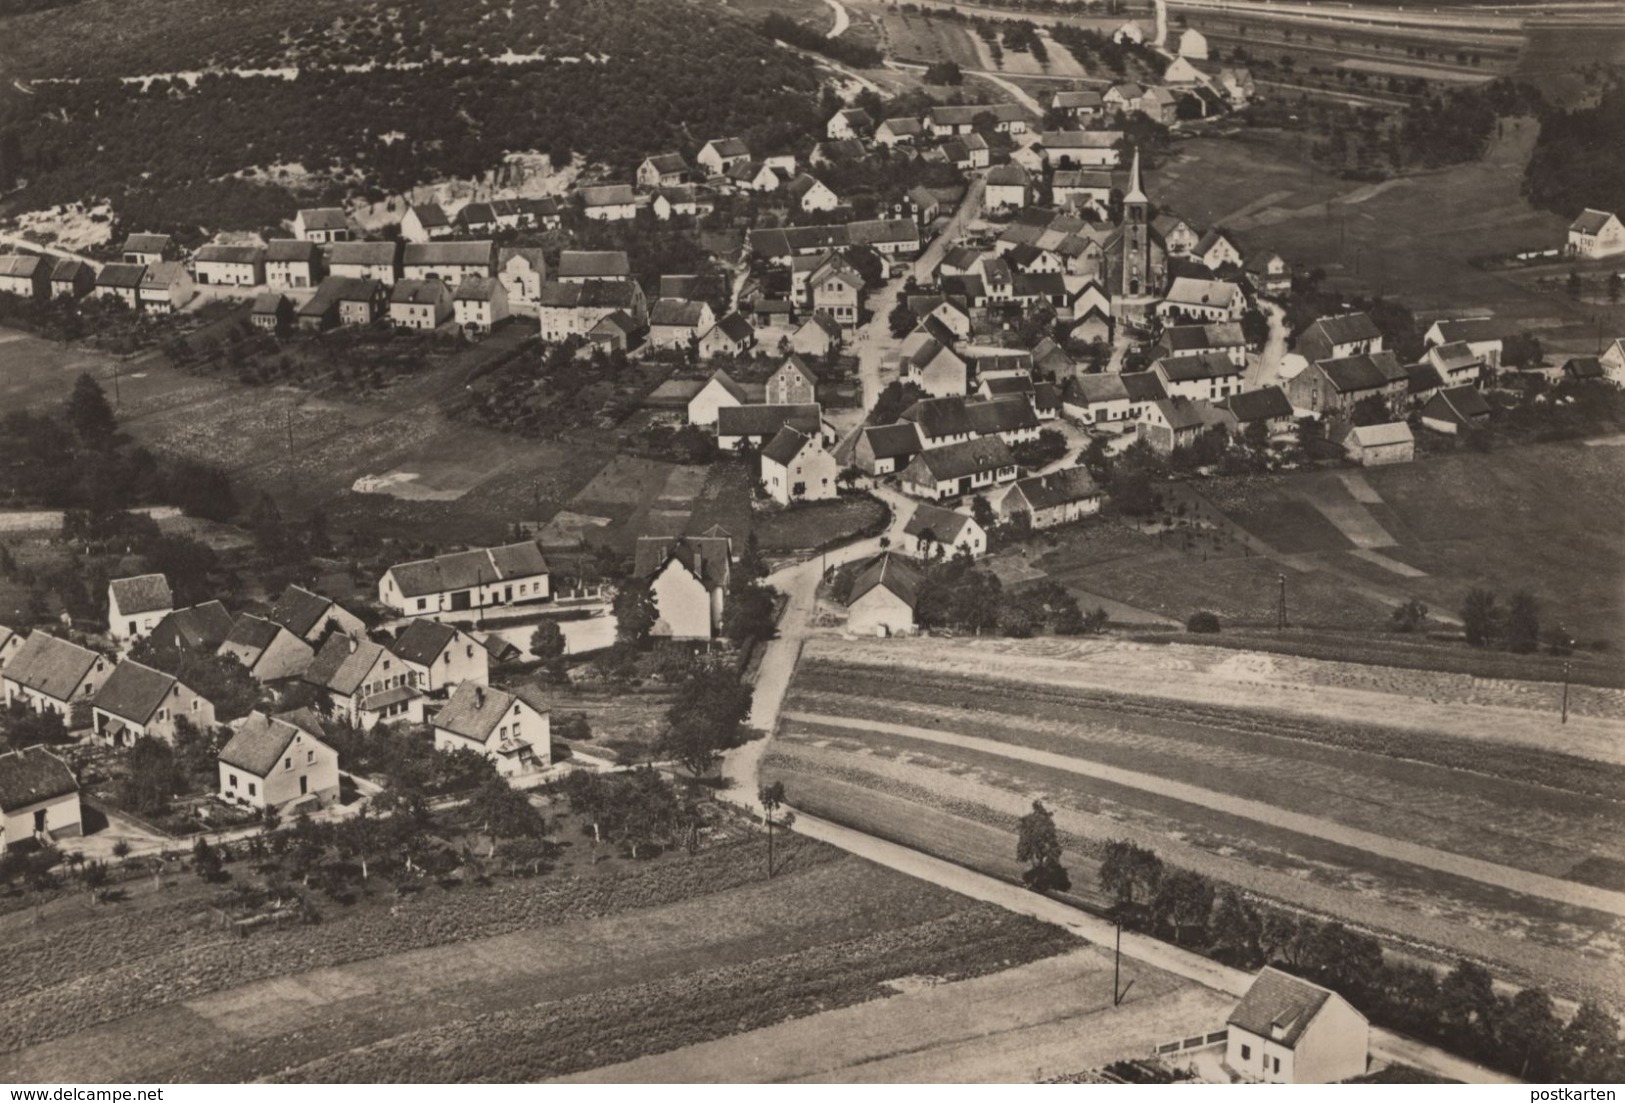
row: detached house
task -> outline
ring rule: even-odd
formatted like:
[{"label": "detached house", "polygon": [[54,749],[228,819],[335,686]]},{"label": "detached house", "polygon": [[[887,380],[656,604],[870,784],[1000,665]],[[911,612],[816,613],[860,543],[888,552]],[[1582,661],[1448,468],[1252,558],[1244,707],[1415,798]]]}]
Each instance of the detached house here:
[{"label": "detached house", "polygon": [[1028,205],[1028,172],[1017,164],[1006,164],[990,169],[985,178],[986,186],[984,196],[987,210],[994,213],[1020,209]]},{"label": "detached house", "polygon": [[51,265],[44,257],[30,255],[0,255],[0,293],[7,293],[30,299],[43,299],[50,296],[50,281]]},{"label": "detached house", "polygon": [[442,710],[433,719],[435,749],[446,752],[461,748],[485,754],[494,764],[500,777],[511,780],[534,775],[552,763],[550,710],[538,685],[524,684],[511,693],[470,682],[460,685]]},{"label": "detached house", "polygon": [[295,636],[313,645],[321,643],[327,635],[336,633],[357,637],[366,635],[366,627],[360,618],[332,600],[296,585],[290,585],[284,591],[270,611],[268,619],[286,629]]},{"label": "detached house", "polygon": [[110,668],[109,662],[97,653],[66,640],[55,637],[42,629],[35,629],[0,672],[7,706],[19,703],[34,713],[56,712],[70,730],[75,728],[74,707],[81,704],[87,712],[93,697]]},{"label": "detached house", "polygon": [[315,244],[294,239],[278,239],[268,243],[265,256],[266,280],[269,287],[276,289],[302,289],[316,286],[322,275],[320,250]]},{"label": "detached house", "polygon": [[635,547],[634,568],[636,576],[648,582],[659,616],[651,634],[674,639],[711,639],[721,628],[725,597],[731,578],[732,542],[727,536],[692,536],[676,538],[640,537]]},{"label": "detached house", "polygon": [[1573,256],[1590,258],[1614,255],[1625,251],[1625,226],[1615,213],[1587,208],[1568,227],[1566,251]]},{"label": "detached house", "polygon": [[268,332],[277,332],[291,325],[295,316],[293,304],[287,296],[275,291],[259,292],[254,298],[251,308],[250,321],[255,328]]},{"label": "detached house", "polygon": [[679,153],[672,152],[650,156],[641,163],[636,171],[635,178],[638,186],[649,190],[680,185],[686,182],[691,172],[690,167]]},{"label": "detached house", "polygon": [[1393,403],[1409,393],[1410,375],[1391,351],[1370,353],[1314,362],[1286,382],[1285,389],[1294,406],[1315,414],[1347,417],[1361,400],[1373,396],[1381,396]]},{"label": "detached house", "polygon": [[912,117],[884,119],[875,130],[874,139],[877,145],[892,147],[902,144],[912,145],[917,143],[924,134],[924,127],[920,120]]},{"label": "detached house", "polygon": [[951,558],[962,551],[975,558],[987,552],[987,533],[969,514],[922,502],[917,505],[904,530],[904,535],[914,540],[913,550],[916,556],[923,560]]},{"label": "detached house", "polygon": [[345,211],[339,208],[318,208],[298,211],[292,225],[294,234],[300,240],[317,243],[349,242],[353,236]]},{"label": "detached house", "polygon": [[715,324],[715,317],[708,303],[673,299],[662,299],[656,301],[650,309],[648,343],[651,348],[667,348],[686,349]]},{"label": "detached house", "polygon": [[838,323],[826,314],[815,312],[800,325],[790,337],[790,347],[794,352],[804,356],[824,356],[840,346],[844,333]]},{"label": "detached house", "polygon": [[453,287],[469,276],[491,277],[496,272],[496,248],[493,242],[485,240],[461,242],[445,241],[407,244],[404,248],[403,273],[406,278],[419,279],[439,279]]},{"label": "detached house", "polygon": [[1246,1080],[1286,1084],[1335,1084],[1366,1074],[1369,1045],[1369,1025],[1365,1017],[1337,993],[1269,966],[1262,970],[1228,1019],[1224,1064]]},{"label": "detached house", "polygon": [[126,660],[118,665],[95,695],[92,712],[92,727],[95,738],[115,747],[128,747],[145,735],[173,744],[179,719],[184,716],[198,731],[206,731],[215,725],[215,708],[213,704],[175,677],[131,660]]},{"label": "detached house", "polygon": [[1490,418],[1491,408],[1481,392],[1474,386],[1462,386],[1442,390],[1431,397],[1421,409],[1421,419],[1423,427],[1449,435],[1455,435],[1460,431],[1474,428],[1487,422]]},{"label": "detached house", "polygon": [[1241,324],[1233,322],[1214,323],[1183,325],[1171,325],[1166,328],[1158,344],[1166,354],[1176,356],[1215,353],[1223,354],[1239,367],[1246,367],[1247,345]]},{"label": "detached house", "polygon": [[1465,341],[1457,341],[1431,347],[1426,351],[1426,360],[1437,372],[1445,387],[1477,384],[1482,378],[1484,363]]},{"label": "detached house", "polygon": [[466,333],[488,334],[500,322],[510,316],[507,288],[501,281],[489,276],[466,276],[457,286],[453,301],[456,323]]},{"label": "detached house", "polygon": [[415,687],[413,671],[389,650],[371,641],[335,635],[329,638],[314,658],[303,679],[326,695],[331,704],[331,716],[365,730],[381,722],[388,723],[404,720],[420,724],[424,717],[423,693]]},{"label": "detached house", "polygon": [[1056,169],[1113,169],[1120,164],[1118,145],[1125,135],[1119,130],[1087,131],[1058,131],[1046,131],[1040,134],[1038,143],[1047,164]]},{"label": "detached house", "polygon": [[174,608],[174,600],[166,577],[162,574],[150,574],[111,581],[108,587],[108,636],[114,643],[122,645],[147,636]]},{"label": "detached house", "polygon": [[756,337],[754,328],[742,314],[736,312],[728,315],[719,321],[701,336],[698,348],[699,356],[703,359],[710,359],[720,355],[739,356],[755,346]]},{"label": "detached house", "polygon": [[438,238],[449,237],[455,232],[454,224],[443,208],[438,203],[414,204],[408,208],[401,222],[401,237],[403,241],[414,243],[424,243]]},{"label": "detached house", "polygon": [[838,464],[855,466],[869,476],[876,477],[897,473],[907,466],[922,449],[917,428],[912,422],[904,421],[892,425],[862,426],[852,432],[835,451]]},{"label": "detached house", "polygon": [[580,189],[583,212],[588,219],[599,221],[617,221],[634,219],[637,209],[635,192],[631,185],[613,184]]},{"label": "detached house", "polygon": [[456,552],[393,566],[386,571],[378,584],[379,602],[405,616],[426,615],[545,601],[549,599],[549,568],[536,542],[525,541],[505,546]]},{"label": "detached house", "polygon": [[1222,352],[1209,351],[1197,353],[1166,356],[1158,359],[1152,366],[1167,395],[1195,399],[1215,400],[1239,393],[1242,388],[1244,368]]},{"label": "detached house", "polygon": [[803,173],[790,181],[786,188],[789,197],[803,212],[810,213],[835,210],[840,204],[839,198],[828,186],[809,174]]},{"label": "detached house", "polygon": [[171,261],[149,266],[144,270],[139,291],[140,309],[155,314],[168,314],[177,312],[191,300],[195,293],[192,277],[181,263]]},{"label": "detached house", "polygon": [[77,837],[83,834],[78,781],[66,763],[43,746],[34,746],[0,754],[0,849],[7,849],[27,840],[46,847],[61,838]]},{"label": "detached house", "polygon": [[1071,522],[1099,512],[1104,494],[1084,468],[1073,467],[1045,475],[1036,475],[1017,480],[995,503],[995,509],[1001,518],[1008,521],[1019,513],[1026,513],[1033,529],[1044,529]]},{"label": "detached house", "polygon": [[1159,452],[1169,453],[1178,448],[1191,446],[1208,423],[1203,413],[1207,408],[1205,400],[1200,402],[1181,396],[1173,396],[1150,403],[1137,418],[1138,437]]},{"label": "detached house", "polygon": [[109,263],[97,274],[96,293],[99,298],[113,299],[123,303],[132,310],[139,310],[141,303],[141,289],[146,271],[145,264]]},{"label": "detached house", "polygon": [[737,451],[746,444],[761,449],[787,424],[808,435],[824,431],[820,407],[816,404],[789,405],[746,404],[737,406],[723,405],[718,408],[716,423],[719,448],[724,451]]},{"label": "detached house", "polygon": [[1348,426],[1336,438],[1350,460],[1363,466],[1372,466],[1409,462],[1414,459],[1414,436],[1408,424],[1402,421],[1364,426]]},{"label": "detached house", "polygon": [[1240,287],[1228,281],[1208,280],[1177,276],[1163,301],[1156,308],[1160,316],[1176,318],[1184,317],[1200,321],[1214,321],[1239,320],[1246,309],[1246,298]]},{"label": "detached house", "polygon": [[1209,269],[1215,271],[1225,267],[1241,267],[1243,259],[1242,253],[1225,231],[1215,228],[1208,231],[1200,239],[1192,254],[1194,258],[1200,261]]},{"label": "detached house", "polygon": [[1490,317],[1434,321],[1424,336],[1424,344],[1429,347],[1465,343],[1473,355],[1493,370],[1499,370],[1504,349],[1504,326]]},{"label": "detached house", "polygon": [[243,612],[238,617],[225,641],[219,647],[218,654],[231,657],[244,666],[255,680],[263,684],[301,676],[306,672],[314,656],[312,645],[280,624]]},{"label": "detached house", "polygon": [[196,283],[201,285],[256,286],[265,282],[265,251],[261,246],[213,244],[201,247],[193,258]]},{"label": "detached house", "polygon": [[190,650],[214,654],[231,633],[233,621],[223,604],[215,600],[176,610],[164,618],[152,631],[148,637],[156,647],[180,651]]},{"label": "detached house", "polygon": [[833,140],[861,138],[867,136],[875,127],[873,119],[866,111],[859,109],[846,109],[837,112],[826,125],[826,137]]},{"label": "detached house", "polygon": [[306,709],[271,717],[256,711],[234,724],[234,734],[218,755],[220,799],[252,808],[283,810],[301,806],[320,808],[332,804],[341,795],[338,752],[322,740],[319,723]]},{"label": "detached house", "polygon": [[811,304],[815,312],[823,313],[844,327],[854,327],[859,323],[864,289],[863,279],[845,258],[832,252],[809,276],[808,285]]},{"label": "detached house", "polygon": [[1262,423],[1270,436],[1290,430],[1295,422],[1295,412],[1284,390],[1279,385],[1238,393],[1214,402],[1213,406],[1221,424],[1234,435],[1242,435],[1254,424]]},{"label": "detached house", "polygon": [[723,175],[736,165],[751,160],[751,155],[748,147],[739,137],[709,140],[701,149],[696,157],[696,162],[712,176]]},{"label": "detached house", "polygon": [[1367,314],[1360,312],[1320,318],[1310,324],[1297,338],[1295,351],[1311,362],[1349,357],[1383,350],[1383,336],[1381,331]]},{"label": "detached house", "polygon": [[506,288],[510,308],[515,314],[538,316],[542,288],[546,275],[546,263],[541,249],[532,247],[502,246],[498,253],[498,277]]},{"label": "detached house", "polygon": [[1063,386],[1063,411],[1066,416],[1085,425],[1103,425],[1131,420],[1131,405],[1128,390],[1121,375],[1114,373],[1092,373],[1070,377]]},{"label": "detached house", "polygon": [[396,328],[433,331],[452,318],[453,311],[450,291],[444,283],[436,280],[402,280],[397,283],[390,293],[389,304],[389,319]]},{"label": "detached house", "polygon": [[997,437],[986,437],[922,451],[901,474],[902,490],[914,496],[937,501],[953,498],[1012,481],[1016,478],[1017,464],[1007,445]]},{"label": "detached house", "polygon": [[484,685],[489,681],[490,652],[470,635],[457,628],[428,619],[414,619],[401,632],[391,647],[392,652],[406,665],[413,675],[412,684],[434,697],[442,697],[452,689],[466,682]]},{"label": "detached house", "polygon": [[791,354],[767,380],[764,399],[770,404],[781,405],[811,404],[817,402],[817,389],[818,377],[800,356]]},{"label": "detached house", "polygon": [[140,233],[133,233],[128,235],[121,249],[121,259],[123,263],[148,266],[179,259],[179,251],[171,236],[166,234]]},{"label": "detached house", "polygon": [[763,449],[760,456],[761,480],[771,498],[780,504],[787,506],[796,501],[817,501],[834,499],[837,495],[838,464],[824,445],[821,431],[804,432],[786,424]]}]

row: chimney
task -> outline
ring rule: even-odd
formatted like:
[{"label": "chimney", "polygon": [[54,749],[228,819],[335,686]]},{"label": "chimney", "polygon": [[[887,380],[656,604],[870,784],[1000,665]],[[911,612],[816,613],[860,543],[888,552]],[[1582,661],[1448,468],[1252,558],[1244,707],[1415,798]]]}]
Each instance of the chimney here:
[{"label": "chimney", "polygon": [[694,568],[694,573],[703,583],[703,551],[696,545],[693,552]]},{"label": "chimney", "polygon": [[483,709],[485,701],[485,696],[483,687],[476,685],[474,691],[475,703],[477,709]]},{"label": "chimney", "polygon": [[347,637],[347,640],[349,653],[353,654],[357,650],[358,642],[354,636]]}]

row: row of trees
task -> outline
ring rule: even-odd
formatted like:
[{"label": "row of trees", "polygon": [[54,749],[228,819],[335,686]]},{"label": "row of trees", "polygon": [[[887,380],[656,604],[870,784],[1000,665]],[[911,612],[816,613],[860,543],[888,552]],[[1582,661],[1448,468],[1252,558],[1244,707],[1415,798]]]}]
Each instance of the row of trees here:
[{"label": "row of trees", "polygon": [[[1529,591],[1517,591],[1505,608],[1499,605],[1497,595],[1486,588],[1472,588],[1465,597],[1460,611],[1467,643],[1475,647],[1496,647],[1516,653],[1525,654],[1536,652],[1542,642],[1538,602]],[[1547,633],[1546,641],[1552,654],[1569,654],[1575,642],[1563,628],[1555,627]]]}]

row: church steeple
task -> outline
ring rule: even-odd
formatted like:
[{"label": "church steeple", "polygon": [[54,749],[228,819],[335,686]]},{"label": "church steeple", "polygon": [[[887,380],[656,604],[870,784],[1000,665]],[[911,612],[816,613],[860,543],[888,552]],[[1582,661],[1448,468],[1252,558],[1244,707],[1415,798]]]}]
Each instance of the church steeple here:
[{"label": "church steeple", "polygon": [[1125,204],[1130,203],[1148,204],[1149,200],[1142,186],[1140,154],[1136,145],[1133,155],[1129,187],[1124,199]]}]

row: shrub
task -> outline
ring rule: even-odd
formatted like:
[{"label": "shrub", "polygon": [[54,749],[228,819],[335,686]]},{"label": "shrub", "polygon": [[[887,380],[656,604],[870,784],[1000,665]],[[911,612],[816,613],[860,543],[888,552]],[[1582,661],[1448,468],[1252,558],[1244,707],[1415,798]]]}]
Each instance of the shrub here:
[{"label": "shrub", "polygon": [[1192,633],[1215,634],[1220,633],[1220,623],[1216,614],[1206,610],[1193,613],[1186,622],[1187,631]]}]

